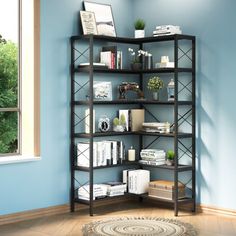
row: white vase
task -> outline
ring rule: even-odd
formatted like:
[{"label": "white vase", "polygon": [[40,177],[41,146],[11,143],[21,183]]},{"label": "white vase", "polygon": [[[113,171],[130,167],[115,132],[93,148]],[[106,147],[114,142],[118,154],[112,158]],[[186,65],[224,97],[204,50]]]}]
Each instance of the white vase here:
[{"label": "white vase", "polygon": [[135,30],[135,38],[144,38],[145,36],[145,30]]},{"label": "white vase", "polygon": [[158,101],[159,99],[159,91],[155,91],[154,93],[153,91],[153,100],[154,100]]}]

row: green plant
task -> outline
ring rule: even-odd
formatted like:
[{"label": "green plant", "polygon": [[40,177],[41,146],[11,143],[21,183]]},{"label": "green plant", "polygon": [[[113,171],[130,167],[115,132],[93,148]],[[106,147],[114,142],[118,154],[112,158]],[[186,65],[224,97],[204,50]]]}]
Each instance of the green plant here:
[{"label": "green plant", "polygon": [[158,76],[154,76],[150,78],[148,82],[147,88],[152,91],[157,91],[164,87],[164,83],[163,80],[161,80]]},{"label": "green plant", "polygon": [[125,116],[124,114],[121,114],[120,119],[116,117],[113,119],[113,125],[116,126],[120,125],[125,126],[126,125],[126,121]]},{"label": "green plant", "polygon": [[118,126],[119,124],[119,120],[116,116],[113,120],[113,124],[114,126]]},{"label": "green plant", "polygon": [[173,150],[168,150],[167,153],[167,159],[173,161],[175,156],[175,154]]},{"label": "green plant", "polygon": [[138,30],[144,30],[145,26],[145,21],[141,19],[137,19],[134,24],[135,29]]},{"label": "green plant", "polygon": [[121,114],[120,121],[120,125],[124,125],[122,126],[126,125],[126,121],[125,116],[124,114]]}]

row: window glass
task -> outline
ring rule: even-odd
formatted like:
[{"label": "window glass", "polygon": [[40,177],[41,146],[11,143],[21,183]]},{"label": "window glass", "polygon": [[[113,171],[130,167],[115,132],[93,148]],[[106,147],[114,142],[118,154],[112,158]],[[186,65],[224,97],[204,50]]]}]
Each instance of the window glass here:
[{"label": "window glass", "polygon": [[0,155],[5,154],[18,153],[19,149],[18,147],[19,139],[18,141],[19,133],[20,108],[19,93],[19,78],[18,74],[19,68],[19,23],[19,0],[0,0]]}]

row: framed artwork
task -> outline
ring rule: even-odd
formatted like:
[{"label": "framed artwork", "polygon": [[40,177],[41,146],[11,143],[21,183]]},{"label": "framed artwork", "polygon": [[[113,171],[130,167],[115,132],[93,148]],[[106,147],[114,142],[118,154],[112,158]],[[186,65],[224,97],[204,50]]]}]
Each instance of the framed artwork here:
[{"label": "framed artwork", "polygon": [[93,88],[94,96],[94,100],[95,100],[111,101],[112,99],[112,84],[111,82],[107,82],[103,81],[105,82],[94,81]]},{"label": "framed artwork", "polygon": [[116,33],[114,21],[112,12],[112,8],[111,5],[97,3],[84,1],[84,9],[87,11],[94,12],[96,21],[97,29],[99,35],[113,36],[116,37]]},{"label": "framed artwork", "polygon": [[83,30],[83,34],[87,35],[88,34],[92,34],[96,35],[98,34],[97,29],[97,27],[94,13],[93,12],[85,11],[80,11],[80,14],[81,22]]}]

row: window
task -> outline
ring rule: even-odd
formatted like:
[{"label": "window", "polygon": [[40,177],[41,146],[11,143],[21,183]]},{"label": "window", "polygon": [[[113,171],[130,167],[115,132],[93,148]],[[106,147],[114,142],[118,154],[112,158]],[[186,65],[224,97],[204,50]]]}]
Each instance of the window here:
[{"label": "window", "polygon": [[19,139],[20,135],[20,109],[19,72],[19,44],[19,34],[20,16],[19,12],[20,6],[19,0],[7,0],[9,1],[0,0],[0,69],[0,154],[8,154],[19,153],[20,151]]},{"label": "window", "polygon": [[[13,2],[17,8],[15,13],[17,21],[16,26],[18,36],[15,45],[17,45],[16,52],[17,75],[15,80],[17,81],[16,85],[7,80],[8,87],[7,91],[11,91],[11,94],[15,95],[14,104],[13,102],[8,104],[5,101],[4,105],[0,106],[0,112],[4,118],[0,120],[0,143],[1,143],[3,132],[2,127],[9,131],[14,130],[12,133],[12,137],[11,148],[3,150],[0,149],[0,155],[3,156],[17,154],[19,159],[28,156],[30,160],[34,156],[39,156],[40,152],[39,132],[40,128],[40,124],[39,119],[40,115],[39,92],[40,94],[39,85],[40,85],[39,80],[40,76],[39,71],[40,53],[40,35],[39,18],[40,0],[0,0],[0,35],[3,21],[9,23],[6,18],[2,20],[2,16],[1,11],[7,12],[3,8],[7,8],[8,2],[11,7],[11,11],[8,14],[12,21],[13,17]],[[13,124],[8,126],[5,125],[1,126],[4,122],[9,122],[9,120],[14,120]],[[3,39],[5,35],[2,35],[2,44],[8,44]],[[0,83],[0,93],[2,95],[1,81]],[[0,165],[3,158],[5,157],[0,157]],[[0,81],[2,78],[1,73],[0,75]],[[0,96],[0,105],[1,103],[1,95]]]}]

